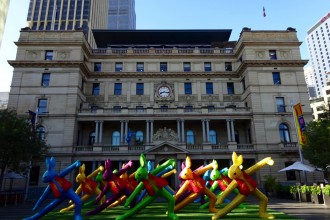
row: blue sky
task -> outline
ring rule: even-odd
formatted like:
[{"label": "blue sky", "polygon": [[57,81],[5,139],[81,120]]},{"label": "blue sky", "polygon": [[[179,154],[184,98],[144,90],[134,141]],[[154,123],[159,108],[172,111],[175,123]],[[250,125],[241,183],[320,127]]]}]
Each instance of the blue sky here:
[{"label": "blue sky", "polygon": [[[243,27],[248,27],[254,30],[284,30],[288,27],[296,28],[299,41],[304,42],[308,30],[330,11],[330,0],[135,0],[137,21],[137,29],[232,29],[231,40],[237,40]],[[0,51],[0,72],[1,76],[0,85],[0,92],[9,91],[11,82],[13,69],[8,65],[6,60],[14,60],[16,55],[16,47],[13,42],[18,40],[20,28],[25,27],[29,0],[11,0],[4,36]],[[303,59],[309,59],[305,42],[300,46],[301,54]],[[263,17],[263,7],[265,7],[267,17]]]}]

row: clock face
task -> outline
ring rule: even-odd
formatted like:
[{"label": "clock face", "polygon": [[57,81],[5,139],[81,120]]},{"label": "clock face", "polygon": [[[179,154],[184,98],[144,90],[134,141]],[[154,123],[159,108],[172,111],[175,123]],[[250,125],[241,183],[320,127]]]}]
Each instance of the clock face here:
[{"label": "clock face", "polygon": [[170,89],[166,86],[161,86],[158,91],[160,97],[165,98],[169,96],[170,94]]}]

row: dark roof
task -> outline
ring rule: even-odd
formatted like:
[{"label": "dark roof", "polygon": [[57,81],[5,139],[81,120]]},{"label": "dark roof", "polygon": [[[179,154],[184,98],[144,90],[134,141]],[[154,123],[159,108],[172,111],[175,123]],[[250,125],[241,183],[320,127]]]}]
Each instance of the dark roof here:
[{"label": "dark roof", "polygon": [[224,29],[222,30],[93,30],[93,34],[98,48],[106,48],[110,45],[209,45],[213,42],[228,42],[231,33],[231,29]]}]

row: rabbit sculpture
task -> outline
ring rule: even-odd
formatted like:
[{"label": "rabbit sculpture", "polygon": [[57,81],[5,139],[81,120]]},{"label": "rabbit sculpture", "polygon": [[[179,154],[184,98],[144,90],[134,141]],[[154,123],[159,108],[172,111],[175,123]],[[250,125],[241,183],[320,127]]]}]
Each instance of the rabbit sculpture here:
[{"label": "rabbit sculpture", "polygon": [[[173,165],[170,165],[164,168],[164,169],[159,171],[159,173],[155,173],[154,175],[158,177],[166,178],[170,176],[171,175],[176,173],[176,170]],[[145,188],[140,194],[138,197],[137,202],[139,202],[147,195],[147,191]],[[148,161],[147,166],[148,173],[149,173],[153,170],[153,166],[151,161]],[[174,193],[173,189],[172,189],[167,185],[168,186],[164,186],[164,187],[167,191],[173,195]]]},{"label": "rabbit sculpture", "polygon": [[[220,190],[219,194],[217,196],[221,195],[226,189],[229,184],[230,184],[232,180],[228,177],[228,169],[227,167],[222,169],[219,172],[217,161],[215,161],[215,165],[213,169],[214,170],[209,170],[211,171],[209,175],[210,181],[211,179],[212,184],[210,188],[211,191],[214,192],[219,188]],[[200,209],[203,209],[207,207],[209,203],[210,202],[206,202],[206,203],[200,206]],[[239,192],[236,187],[233,191],[235,192],[233,193],[239,194]],[[230,201],[229,199],[225,198],[224,202],[227,203],[231,202]],[[242,205],[238,205],[242,208],[244,208],[245,207],[241,204]],[[208,201],[208,198],[206,198],[204,199]]]},{"label": "rabbit sculpture", "polygon": [[138,203],[124,214],[117,217],[116,220],[123,220],[129,218],[138,212],[152,202],[159,196],[165,198],[168,202],[168,210],[167,214],[168,218],[173,219],[178,219],[178,216],[174,213],[174,209],[175,201],[173,197],[164,187],[168,184],[166,180],[160,177],[154,175],[158,173],[170,165],[175,166],[175,161],[171,159],[167,161],[160,165],[149,173],[148,172],[146,159],[143,153],[140,156],[140,166],[135,173],[135,178],[139,183],[135,190],[131,195],[126,201],[124,206],[128,207],[133,200],[144,188],[147,190],[148,196],[144,198],[141,202]]},{"label": "rabbit sculpture", "polygon": [[266,212],[267,209],[268,199],[257,187],[256,182],[252,179],[250,175],[257,171],[266,165],[273,165],[274,163],[271,157],[264,158],[264,159],[258,162],[254,165],[243,171],[240,167],[243,162],[243,155],[238,156],[234,151],[232,157],[233,165],[229,168],[228,173],[228,177],[233,180],[227,187],[227,188],[221,195],[217,197],[217,201],[216,204],[221,204],[228,195],[237,187],[239,194],[227,205],[212,216],[212,220],[218,219],[224,216],[246,199],[251,194],[255,195],[260,201],[259,206],[259,217],[266,219],[273,219],[274,216]]},{"label": "rabbit sculpture", "polygon": [[54,169],[55,165],[55,158],[51,157],[46,159],[46,166],[47,170],[45,172],[42,177],[42,182],[50,184],[46,188],[41,196],[35,205],[32,211],[35,211],[45,199],[48,193],[52,191],[56,199],[54,200],[34,215],[25,219],[29,220],[33,220],[38,219],[45,215],[52,210],[66,199],[72,200],[75,205],[74,214],[74,220],[82,220],[81,212],[82,202],[80,198],[74,191],[72,188],[72,184],[63,177],[76,168],[80,167],[80,161],[77,161],[69,166],[59,173],[57,174]]},{"label": "rabbit sculpture", "polygon": [[88,216],[91,215],[94,215],[100,212],[106,208],[114,202],[119,199],[124,195],[127,197],[132,193],[134,189],[129,182],[119,177],[128,170],[127,169],[133,165],[132,161],[129,161],[124,167],[114,174],[112,170],[112,165],[110,160],[109,159],[105,161],[105,170],[103,174],[103,178],[107,183],[105,187],[104,187],[102,191],[96,199],[96,203],[100,201],[102,197],[106,194],[109,189],[111,189],[112,195],[103,203],[95,209],[85,214]]},{"label": "rabbit sculpture", "polygon": [[192,191],[186,198],[175,205],[174,212],[178,211],[196,199],[202,194],[203,194],[207,195],[210,199],[209,210],[211,212],[215,212],[219,211],[215,208],[216,196],[204,185],[206,185],[206,181],[201,178],[200,175],[204,174],[207,170],[211,169],[214,165],[214,163],[212,163],[204,167],[200,168],[193,172],[191,169],[191,160],[189,156],[188,157],[187,155],[186,160],[185,168],[181,171],[180,176],[180,177],[183,181],[183,182],[180,188],[177,192],[174,197],[176,199],[182,195],[187,189]]},{"label": "rabbit sculpture", "polygon": [[[98,186],[98,183],[93,180],[96,175],[101,171],[101,172],[105,169],[103,168],[105,167],[101,166],[86,177],[85,170],[85,164],[82,164],[79,168],[79,172],[77,176],[76,177],[76,181],[79,185],[77,189],[76,190],[76,194],[78,195],[83,194],[81,198],[82,202],[83,202],[89,199],[93,194],[97,196],[102,192]],[[65,212],[70,210],[74,208],[76,204],[73,204],[69,206],[69,207],[61,209],[60,212]],[[105,196],[100,200],[102,204],[105,200]]]}]

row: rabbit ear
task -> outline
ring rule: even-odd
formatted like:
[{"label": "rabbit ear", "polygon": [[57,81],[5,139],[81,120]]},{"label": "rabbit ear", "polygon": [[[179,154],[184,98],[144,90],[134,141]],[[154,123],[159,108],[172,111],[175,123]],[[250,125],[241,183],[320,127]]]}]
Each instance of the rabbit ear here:
[{"label": "rabbit ear", "polygon": [[237,159],[238,156],[237,156],[236,152],[233,152],[232,156],[232,160],[234,164],[235,163]]},{"label": "rabbit ear", "polygon": [[146,159],[144,154],[141,154],[140,157],[140,163],[141,167],[146,167],[147,165]]},{"label": "rabbit ear", "polygon": [[238,156],[237,155],[234,151],[233,153],[232,158],[232,160],[234,164],[234,165],[239,166],[243,163],[243,156],[242,155]]},{"label": "rabbit ear", "polygon": [[186,159],[186,167],[189,168],[191,167],[191,160],[189,156],[187,156]]},{"label": "rabbit ear", "polygon": [[218,164],[216,160],[213,160],[214,168],[216,170],[218,170]]},{"label": "rabbit ear", "polygon": [[181,168],[182,170],[185,169],[185,163],[183,161],[181,164]]},{"label": "rabbit ear", "polygon": [[56,162],[54,157],[51,157],[48,162],[49,162],[48,167],[49,170],[54,168],[55,166],[55,164]]},{"label": "rabbit ear", "polygon": [[46,169],[49,170],[50,168],[50,158],[46,158],[46,162],[45,160],[46,164]]},{"label": "rabbit ear", "polygon": [[79,173],[82,174],[85,172],[85,164],[82,164],[79,168]]},{"label": "rabbit ear", "polygon": [[147,164],[147,168],[149,172],[150,171],[152,170],[152,162],[149,160]]},{"label": "rabbit ear", "polygon": [[106,170],[111,170],[111,161],[110,160],[106,160],[105,162],[105,166]]}]

